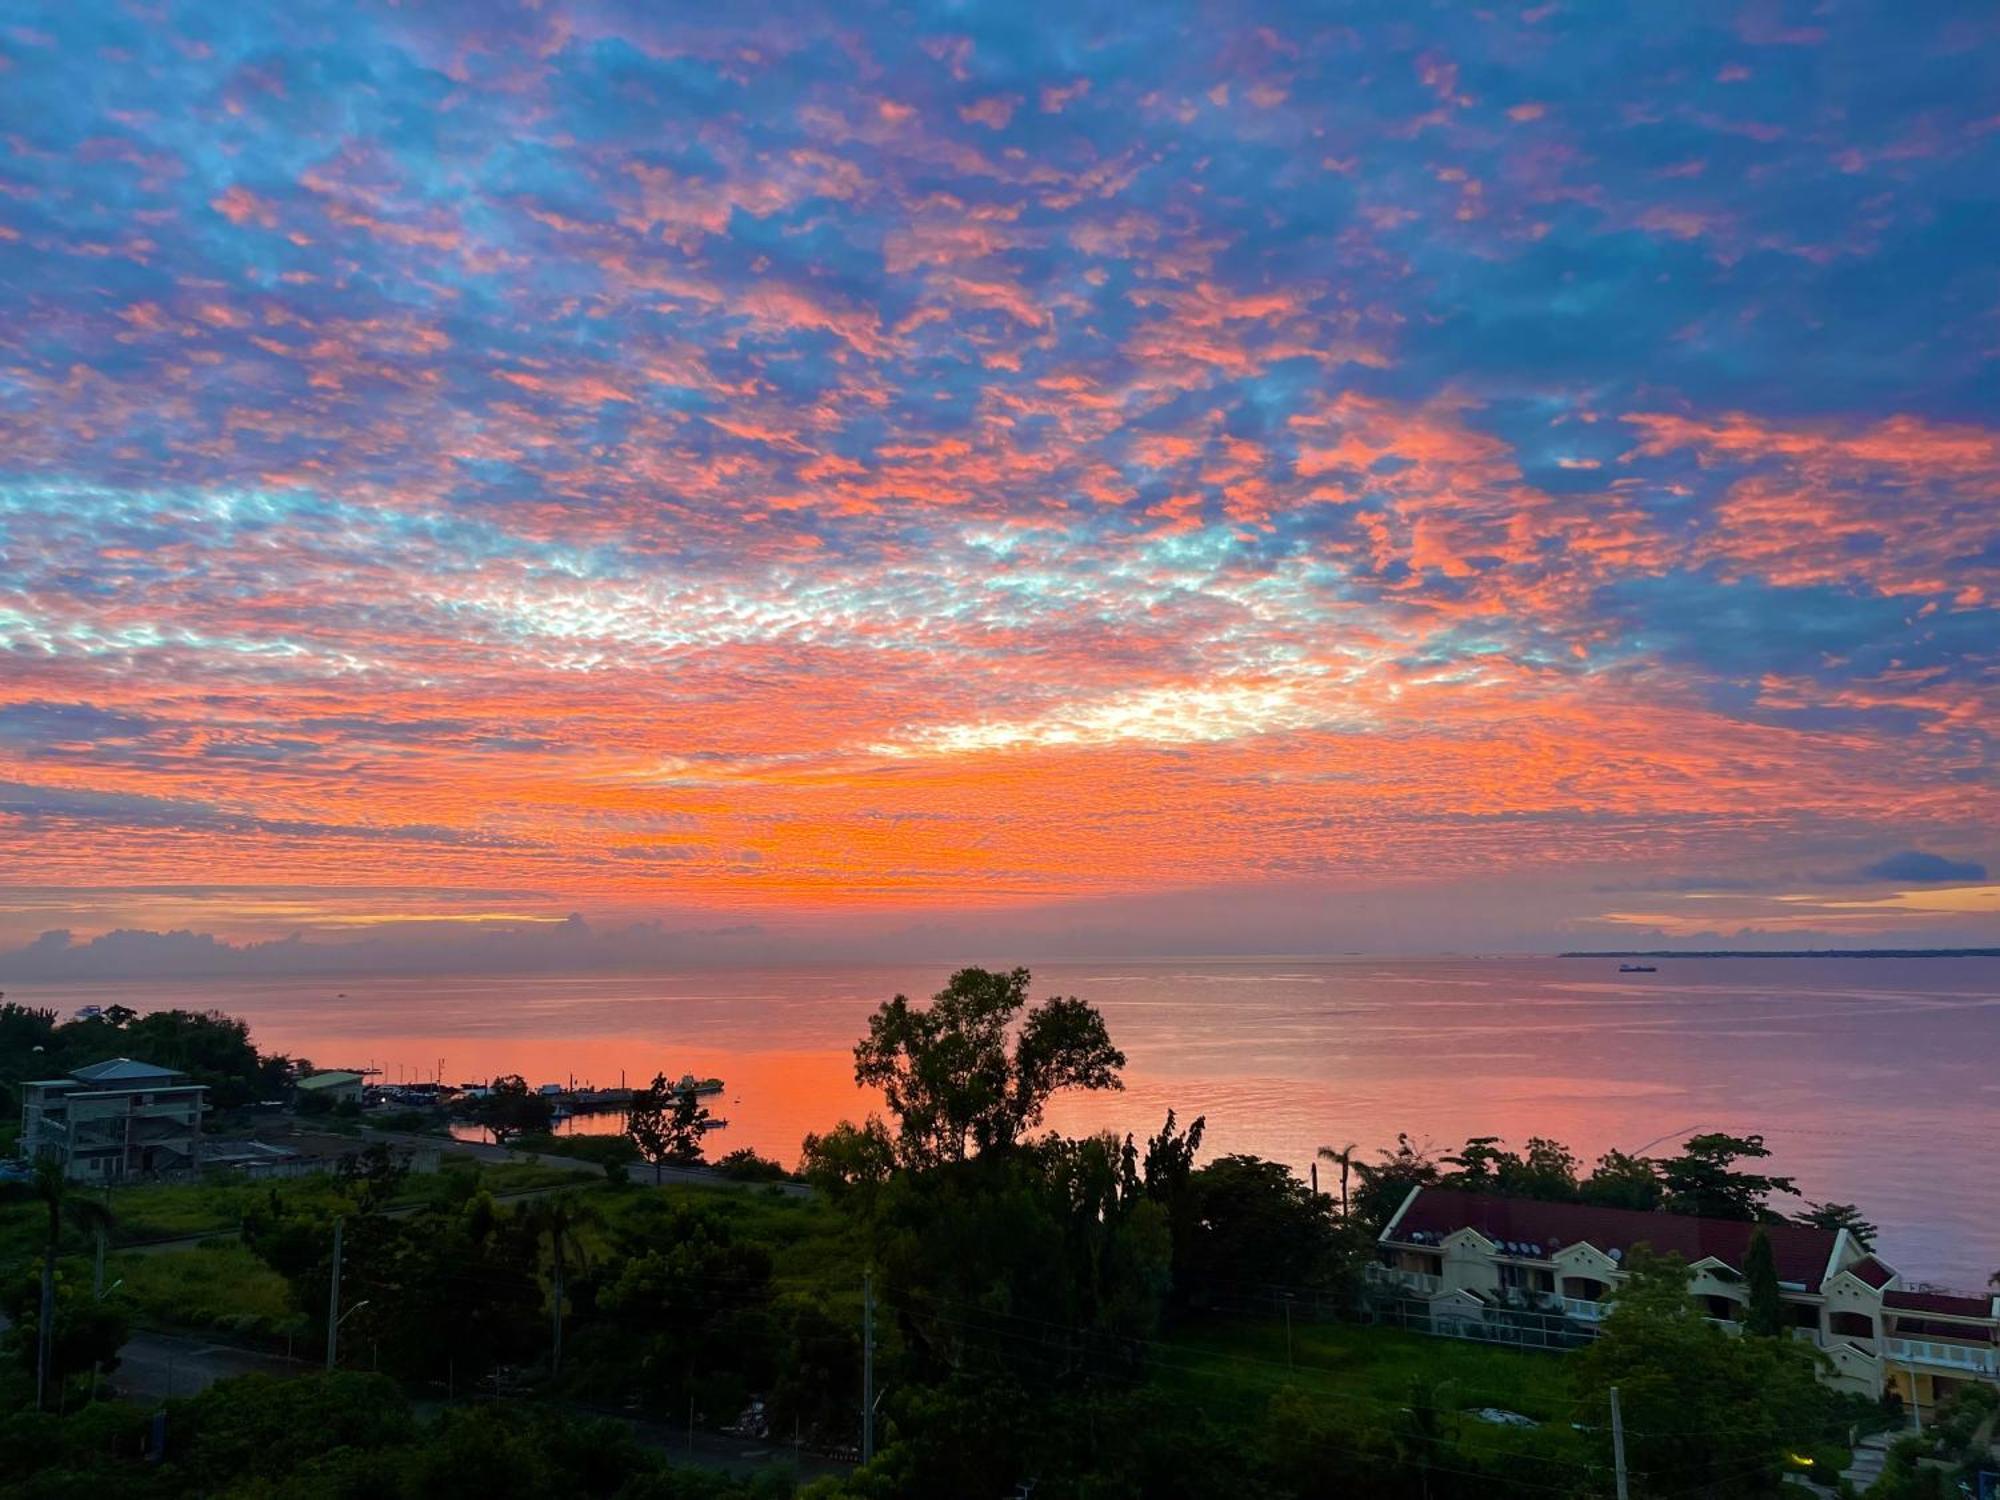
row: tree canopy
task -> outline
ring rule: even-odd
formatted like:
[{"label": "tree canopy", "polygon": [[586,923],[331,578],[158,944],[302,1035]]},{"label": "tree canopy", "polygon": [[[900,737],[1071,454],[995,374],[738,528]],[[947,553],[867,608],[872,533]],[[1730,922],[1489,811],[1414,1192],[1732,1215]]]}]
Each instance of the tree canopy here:
[{"label": "tree canopy", "polygon": [[1100,1013],[1076,998],[1053,998],[1027,1009],[1030,974],[1024,967],[1003,973],[968,967],[955,973],[925,1008],[898,994],[870,1017],[868,1033],[855,1047],[856,1082],[881,1089],[897,1125],[897,1152],[904,1165],[919,1167],[966,1159],[970,1154],[1014,1145],[1041,1122],[1048,1099],[1066,1089],[1120,1089],[1125,1056],[1112,1044]]}]

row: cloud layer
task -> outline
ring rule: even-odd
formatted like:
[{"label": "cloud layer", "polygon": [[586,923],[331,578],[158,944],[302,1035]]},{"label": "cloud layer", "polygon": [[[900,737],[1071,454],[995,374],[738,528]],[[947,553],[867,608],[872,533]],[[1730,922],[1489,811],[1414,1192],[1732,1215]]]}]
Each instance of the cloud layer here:
[{"label": "cloud layer", "polygon": [[[762,7],[710,17],[617,3],[126,7],[106,2],[33,6],[0,37],[0,843],[32,898],[0,901],[0,936],[193,922],[237,937],[418,918],[737,912],[775,923],[812,914],[994,909],[1281,885],[1424,892],[1469,880],[1575,890],[1574,923],[1799,923],[1802,914],[1684,889],[1695,871],[1776,891],[1799,868],[1978,889],[2000,820],[1992,776],[2000,589],[2000,20],[1896,8],[1429,8]],[[1822,931],[1991,929],[1970,901],[1811,907]],[[1594,887],[1679,886],[1655,911],[1615,912]],[[1141,902],[1129,909],[1136,946],[1174,941]]]}]

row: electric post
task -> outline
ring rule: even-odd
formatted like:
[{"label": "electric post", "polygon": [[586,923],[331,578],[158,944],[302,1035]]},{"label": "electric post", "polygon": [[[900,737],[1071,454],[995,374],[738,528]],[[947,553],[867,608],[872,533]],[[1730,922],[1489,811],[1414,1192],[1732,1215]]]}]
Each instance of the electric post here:
[{"label": "electric post", "polygon": [[344,1220],[335,1219],[327,1326],[326,1368],[330,1373],[336,1368]]},{"label": "electric post", "polygon": [[1624,1434],[1618,1387],[1612,1386],[1609,1392],[1617,1500],[1628,1500],[1628,1480],[1625,1455]]},{"label": "electric post", "polygon": [[861,1456],[863,1464],[869,1462],[874,1455],[874,1343],[872,1273],[864,1273],[862,1426],[861,1431]]}]

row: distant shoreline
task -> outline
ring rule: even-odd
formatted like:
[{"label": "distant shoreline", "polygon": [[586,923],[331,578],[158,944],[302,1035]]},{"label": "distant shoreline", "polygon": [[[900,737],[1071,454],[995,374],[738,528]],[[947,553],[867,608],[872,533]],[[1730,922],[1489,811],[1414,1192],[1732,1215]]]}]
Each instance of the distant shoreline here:
[{"label": "distant shoreline", "polygon": [[2000,958],[2000,947],[1907,949],[1903,948],[1766,950],[1719,949],[1709,950],[1571,950],[1556,954],[1560,958],[1888,958]]}]

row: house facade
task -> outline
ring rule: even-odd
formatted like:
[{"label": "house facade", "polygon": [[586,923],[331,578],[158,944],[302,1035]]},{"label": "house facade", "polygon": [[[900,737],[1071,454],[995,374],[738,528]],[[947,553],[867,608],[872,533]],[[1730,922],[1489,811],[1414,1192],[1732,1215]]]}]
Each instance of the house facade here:
[{"label": "house facade", "polygon": [[121,1057],[78,1069],[66,1078],[23,1083],[22,1154],[31,1160],[46,1154],[57,1156],[71,1179],[101,1182],[198,1169],[202,1159],[202,1118],[207,1088],[192,1083],[184,1073]]},{"label": "house facade", "polygon": [[345,1103],[361,1105],[364,1089],[364,1079],[361,1073],[344,1070],[326,1070],[298,1079],[294,1087],[301,1102],[309,1098],[323,1102],[330,1107]]},{"label": "house facade", "polygon": [[1781,1305],[1794,1337],[1812,1342],[1829,1356],[1831,1384],[1871,1396],[1893,1391],[1909,1406],[1926,1412],[1962,1381],[2000,1382],[2000,1296],[1970,1297],[1905,1287],[1899,1272],[1858,1244],[1850,1233],[1782,1224],[1765,1225],[1422,1187],[1413,1190],[1381,1233],[1372,1280],[1424,1305],[1433,1330],[1473,1336],[1511,1311],[1539,1311],[1585,1337],[1593,1335],[1624,1275],[1624,1263],[1637,1245],[1687,1260],[1691,1296],[1725,1330],[1740,1330],[1749,1299],[1743,1271],[1750,1242],[1759,1226],[1769,1238],[1778,1275]]}]

